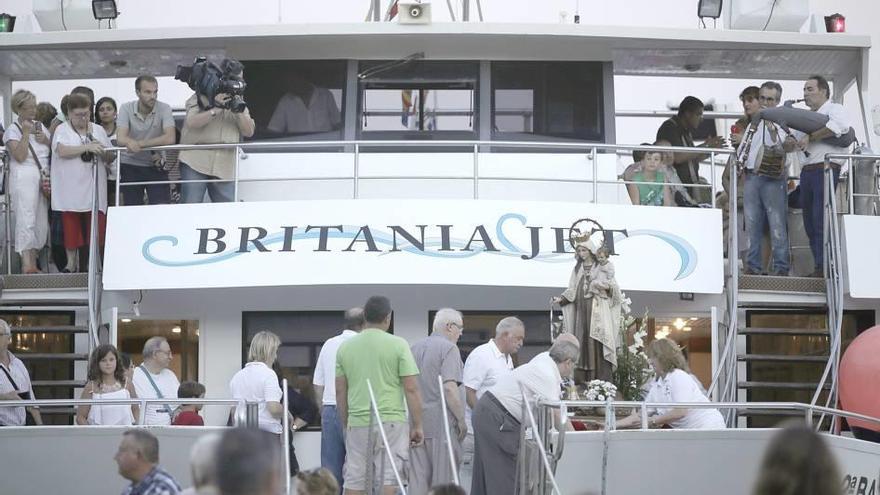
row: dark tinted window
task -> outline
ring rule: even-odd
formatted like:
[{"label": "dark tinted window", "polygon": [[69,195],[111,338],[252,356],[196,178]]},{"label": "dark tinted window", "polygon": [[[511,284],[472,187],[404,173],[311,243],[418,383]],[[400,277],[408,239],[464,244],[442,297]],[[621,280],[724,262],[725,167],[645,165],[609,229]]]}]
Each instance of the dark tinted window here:
[{"label": "dark tinted window", "polygon": [[338,140],[342,138],[342,118],[343,92],[346,76],[346,62],[342,60],[288,61],[245,61],[245,78],[248,85],[244,95],[257,127],[253,139],[269,139]]},{"label": "dark tinted window", "polygon": [[507,140],[533,140],[540,137],[596,141],[604,141],[602,64],[597,62],[492,62],[492,104],[493,138]]}]

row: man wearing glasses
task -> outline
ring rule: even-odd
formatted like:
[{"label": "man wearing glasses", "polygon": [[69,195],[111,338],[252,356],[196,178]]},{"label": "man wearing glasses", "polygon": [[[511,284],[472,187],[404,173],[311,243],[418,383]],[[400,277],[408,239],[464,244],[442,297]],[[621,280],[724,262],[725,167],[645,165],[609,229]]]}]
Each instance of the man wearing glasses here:
[{"label": "man wearing glasses", "polygon": [[[8,349],[12,341],[11,326],[5,321],[0,319],[0,401],[7,400],[27,400],[35,398],[33,392],[28,372],[22,361],[13,355]],[[24,426],[26,422],[26,413],[24,407],[0,407],[0,426]],[[38,408],[28,408],[36,425],[42,425],[42,420]]]},{"label": "man wearing glasses", "polygon": [[[416,363],[420,371],[418,378],[422,399],[424,434],[424,444],[411,448],[410,492],[415,493],[427,493],[432,486],[454,482],[453,474],[446,443],[441,394],[445,395],[447,414],[455,459],[456,472],[460,463],[462,442],[467,434],[462,397],[459,387],[463,380],[463,363],[457,343],[463,331],[462,313],[448,307],[437,311],[433,324],[433,330],[430,336],[415,343],[411,348]],[[442,377],[443,383],[442,391],[438,381],[438,376]]]},{"label": "man wearing glasses", "polygon": [[[146,399],[167,398],[176,399],[178,388],[180,384],[174,372],[168,368],[172,358],[172,351],[166,338],[161,336],[154,336],[147,340],[143,348],[143,363],[136,368],[133,374],[133,381],[137,397]],[[168,404],[148,404],[145,410],[144,425],[171,425],[174,407]]]},{"label": "man wearing glasses", "polygon": [[[786,153],[794,150],[797,141],[792,136],[786,136],[782,129],[771,122],[762,120],[751,122],[756,127],[751,141],[741,143],[739,152],[744,158],[744,203],[745,225],[749,240],[748,254],[745,263],[745,273],[757,275],[766,274],[762,254],[762,244],[765,229],[769,227],[771,249],[772,253],[769,274],[777,276],[787,276],[790,268],[790,260],[787,223],[787,185],[788,172]],[[767,81],[758,90],[758,102],[761,108],[777,107],[783,91],[777,82]]]}]

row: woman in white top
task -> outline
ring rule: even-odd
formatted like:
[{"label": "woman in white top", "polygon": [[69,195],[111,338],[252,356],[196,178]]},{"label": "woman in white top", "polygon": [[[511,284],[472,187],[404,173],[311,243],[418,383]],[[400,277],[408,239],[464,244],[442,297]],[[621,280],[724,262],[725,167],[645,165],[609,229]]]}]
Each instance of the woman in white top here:
[{"label": "woman in white top", "polygon": [[50,141],[47,132],[36,118],[37,102],[34,94],[24,89],[15,92],[11,99],[12,111],[19,116],[4,134],[3,138],[10,155],[10,186],[12,209],[15,213],[15,250],[20,253],[23,273],[40,273],[36,263],[38,251],[46,245],[48,234],[48,197],[42,189],[42,180],[49,177],[49,161]]},{"label": "woman in white top", "polygon": [[[654,340],[648,345],[646,352],[657,376],[650,387],[645,402],[710,402],[698,381],[690,372],[685,359],[678,345],[666,338]],[[649,417],[649,426],[659,428],[667,425],[674,429],[726,429],[723,417],[716,408],[696,408],[692,409],[682,408],[658,408],[655,415]],[[640,416],[635,412],[617,423],[618,428],[638,426],[640,422]]]},{"label": "woman in white top", "polygon": [[235,374],[230,382],[230,390],[232,398],[259,402],[258,424],[259,428],[278,435],[282,433],[281,419],[284,409],[281,403],[282,394],[277,375],[271,367],[277,357],[277,352],[281,342],[277,335],[268,331],[262,331],[253,336],[248,353],[248,362],[245,367]]},{"label": "woman in white top", "polygon": [[[104,152],[104,148],[112,146],[102,126],[91,123],[91,102],[87,96],[72,93],[67,99],[68,121],[58,126],[55,131],[52,143],[53,155],[51,172],[52,194],[52,209],[62,212],[62,220],[64,232],[64,242],[68,258],[67,270],[71,272],[79,271],[78,251],[88,245],[93,198],[97,186],[99,215],[98,222],[98,234],[99,244],[103,245],[106,223],[107,195],[107,165],[113,161],[113,154]],[[97,158],[98,180],[96,185],[94,177],[93,158]]]},{"label": "woman in white top", "polygon": [[[95,349],[90,356],[88,372],[88,381],[81,395],[80,399],[128,399],[137,397],[129,372],[125,368],[118,350],[113,345],[105,344]],[[77,407],[76,423],[80,425],[132,425],[139,413],[137,405],[115,404],[117,405],[85,405]]]}]

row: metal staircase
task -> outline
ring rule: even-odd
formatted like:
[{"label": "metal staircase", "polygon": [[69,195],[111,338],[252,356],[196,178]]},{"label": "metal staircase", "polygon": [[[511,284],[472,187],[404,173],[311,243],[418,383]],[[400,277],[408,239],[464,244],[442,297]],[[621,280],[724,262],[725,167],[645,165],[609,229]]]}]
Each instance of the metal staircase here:
[{"label": "metal staircase", "polygon": [[[825,210],[825,278],[757,276],[740,274],[735,254],[737,250],[737,229],[730,229],[728,251],[731,255],[726,268],[726,306],[717,337],[721,352],[709,391],[713,399],[722,402],[779,402],[794,401],[836,406],[837,366],[840,355],[840,338],[842,314],[842,283],[840,277],[840,257],[839,234],[835,200],[830,181],[826,179]],[[790,414],[776,410],[749,409],[728,412],[728,426],[768,426]],[[773,325],[748,323],[756,316],[770,314],[782,318],[799,315],[822,313],[825,321],[821,328],[793,328],[783,322]],[[736,179],[730,181],[730,224],[736,226]],[[826,367],[820,377],[819,368],[823,363]],[[797,347],[806,347],[809,351],[803,352]]]}]

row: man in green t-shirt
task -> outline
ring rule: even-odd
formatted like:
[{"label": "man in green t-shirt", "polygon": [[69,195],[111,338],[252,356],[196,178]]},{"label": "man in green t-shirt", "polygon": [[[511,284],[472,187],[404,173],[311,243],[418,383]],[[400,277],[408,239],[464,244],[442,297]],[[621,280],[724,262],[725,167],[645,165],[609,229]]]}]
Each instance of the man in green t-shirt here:
[{"label": "man in green t-shirt", "polygon": [[[373,432],[375,440],[373,452],[368,451],[372,409],[368,381],[372,388],[380,418],[387,437],[390,453],[399,472],[408,461],[410,446],[420,445],[423,440],[422,415],[422,403],[417,381],[419,370],[405,339],[388,334],[392,312],[389,298],[373,295],[363,307],[365,326],[359,335],[349,339],[340,346],[336,358],[336,385],[337,411],[345,433],[346,458],[343,472],[345,495],[365,493],[367,469],[376,470],[382,463],[382,456],[387,456],[376,427]],[[396,494],[396,482],[391,463],[385,458],[385,470],[381,474],[385,494]],[[410,422],[407,421],[404,395],[409,409]]]}]

